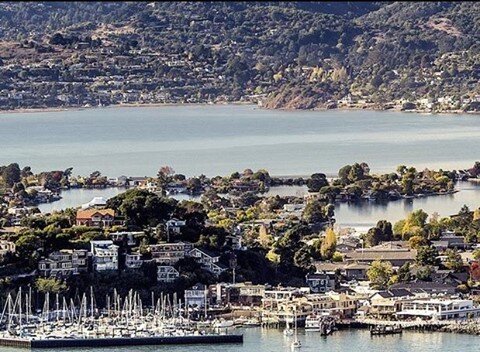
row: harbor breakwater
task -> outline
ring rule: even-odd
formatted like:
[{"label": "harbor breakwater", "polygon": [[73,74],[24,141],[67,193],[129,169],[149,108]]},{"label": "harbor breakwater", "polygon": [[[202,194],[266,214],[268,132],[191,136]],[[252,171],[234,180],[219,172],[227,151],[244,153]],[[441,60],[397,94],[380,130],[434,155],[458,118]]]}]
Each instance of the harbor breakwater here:
[{"label": "harbor breakwater", "polygon": [[161,337],[103,338],[67,339],[52,339],[36,340],[5,338],[0,338],[0,346],[28,348],[58,348],[81,347],[110,347],[131,346],[154,345],[178,345],[201,344],[220,344],[243,343],[243,334],[232,334],[230,335],[203,335],[183,336]]}]

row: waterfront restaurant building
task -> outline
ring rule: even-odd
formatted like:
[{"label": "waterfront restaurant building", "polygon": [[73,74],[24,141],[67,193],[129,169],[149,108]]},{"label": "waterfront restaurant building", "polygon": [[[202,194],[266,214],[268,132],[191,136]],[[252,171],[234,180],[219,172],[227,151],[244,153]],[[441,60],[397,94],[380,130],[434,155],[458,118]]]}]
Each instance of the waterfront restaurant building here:
[{"label": "waterfront restaurant building", "polygon": [[480,308],[474,305],[473,300],[451,299],[417,299],[403,302],[401,310],[395,314],[400,318],[421,318],[427,320],[431,320],[460,319],[460,320],[480,317]]}]

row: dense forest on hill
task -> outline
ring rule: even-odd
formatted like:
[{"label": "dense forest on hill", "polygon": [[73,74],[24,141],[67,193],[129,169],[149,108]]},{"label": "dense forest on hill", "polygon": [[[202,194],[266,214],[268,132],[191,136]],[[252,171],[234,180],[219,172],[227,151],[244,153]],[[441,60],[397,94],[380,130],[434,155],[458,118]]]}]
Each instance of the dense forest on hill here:
[{"label": "dense forest on hill", "polygon": [[477,110],[480,103],[480,3],[471,2],[226,2],[5,2],[0,4],[0,104],[5,109],[32,107],[103,105],[122,103],[170,103],[242,101],[260,102],[270,108],[300,108],[333,107],[360,103],[364,106],[386,108],[398,105],[405,109]]}]

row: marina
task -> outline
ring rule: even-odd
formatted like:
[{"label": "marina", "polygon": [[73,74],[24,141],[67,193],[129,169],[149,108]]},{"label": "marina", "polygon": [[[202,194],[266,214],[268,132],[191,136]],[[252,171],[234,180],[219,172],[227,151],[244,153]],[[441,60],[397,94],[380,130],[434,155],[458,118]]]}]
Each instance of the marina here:
[{"label": "marina", "polygon": [[32,307],[32,289],[23,294],[21,289],[14,297],[9,293],[0,318],[0,346],[30,348],[96,347],[153,345],[239,343],[243,343],[243,335],[229,333],[227,329],[233,326],[233,321],[217,320],[195,321],[189,317],[190,309],[184,309],[180,300],[162,294],[156,301],[152,292],[152,302],[150,306],[144,305],[139,295],[131,290],[126,297],[122,298],[114,291],[113,295],[106,297],[106,307],[99,309],[92,289],[88,298],[84,293],[77,303],[72,299],[60,298],[57,293],[52,301],[49,293],[45,294],[42,310],[35,311]]}]

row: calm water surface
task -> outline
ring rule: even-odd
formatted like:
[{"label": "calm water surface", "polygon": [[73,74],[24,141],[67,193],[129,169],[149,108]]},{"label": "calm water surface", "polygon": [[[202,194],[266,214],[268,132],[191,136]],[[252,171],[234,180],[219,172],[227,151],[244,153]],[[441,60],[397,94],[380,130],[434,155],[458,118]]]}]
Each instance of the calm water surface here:
[{"label": "calm water surface", "polygon": [[[326,338],[322,337],[317,333],[299,331],[299,340],[303,343],[300,351],[347,352],[424,352],[477,352],[480,341],[480,337],[476,336],[444,333],[424,333],[406,332],[401,335],[371,337],[367,330],[338,331]],[[142,347],[108,348],[56,349],[57,352],[78,351],[111,352],[115,351],[124,352],[130,351],[149,352],[193,352],[200,351],[223,352],[274,352],[291,351],[290,345],[292,337],[286,338],[279,330],[263,330],[259,328],[245,330],[243,346],[238,344],[233,345],[185,346],[148,346]],[[0,348],[0,352],[13,352],[18,350],[14,349]]]},{"label": "calm water surface", "polygon": [[90,201],[95,197],[103,197],[107,199],[111,198],[126,190],[122,188],[107,188],[105,189],[72,189],[61,192],[62,199],[51,203],[47,203],[39,204],[38,208],[43,213],[62,210],[68,208],[74,208],[86,203]]},{"label": "calm water surface", "polygon": [[423,167],[442,167],[446,169],[470,167],[479,156],[480,128],[479,117],[471,115],[427,115],[390,112],[360,111],[292,111],[263,110],[252,106],[186,106],[174,107],[106,108],[56,112],[0,114],[0,165],[13,162],[31,166],[36,171],[74,167],[74,174],[88,174],[96,169],[113,178],[124,174],[134,176],[155,175],[160,165],[171,165],[177,172],[189,175],[227,175],[236,170],[266,168],[274,175],[303,175],[315,172],[336,173],[341,166],[358,161],[366,161],[374,171],[392,171],[399,163]]},{"label": "calm water surface", "polygon": [[[478,115],[427,115],[392,112],[360,111],[288,111],[264,110],[251,106],[201,106],[121,108],[107,108],[60,112],[0,114],[0,165],[13,162],[31,166],[36,171],[74,167],[74,174],[87,174],[95,170],[112,177],[123,175],[141,176],[155,175],[160,165],[171,165],[177,172],[189,175],[227,175],[236,170],[266,168],[273,175],[305,175],[320,171],[334,175],[341,166],[357,161],[366,161],[374,172],[391,172],[400,164],[449,169],[470,167],[480,156],[480,125]],[[403,218],[408,212],[421,208],[430,213],[436,211],[443,215],[455,214],[464,203],[472,207],[479,207],[480,187],[473,184],[461,184],[461,192],[454,195],[384,203],[337,204],[336,215],[338,223],[357,227],[370,226],[380,219],[395,221]],[[119,193],[117,189],[102,190],[78,190],[63,192],[61,201],[40,206],[43,212],[87,203],[95,196],[111,197]],[[268,194],[300,195],[305,191],[304,187],[280,187],[272,190]]]},{"label": "calm water surface", "polygon": [[[405,218],[408,213],[418,209],[422,209],[430,214],[438,212],[440,216],[448,216],[458,212],[464,204],[473,209],[480,207],[480,183],[466,182],[458,182],[456,188],[461,191],[454,194],[413,199],[392,201],[385,203],[366,201],[358,203],[336,203],[335,215],[337,224],[346,227],[354,227],[361,230],[367,230],[379,220],[384,219],[394,222]],[[39,205],[40,210],[45,213],[70,207],[76,207],[88,202],[94,197],[101,196],[108,199],[125,190],[120,188],[109,188],[105,189],[75,189],[62,192],[62,199],[56,202]],[[287,196],[291,195],[302,197],[307,191],[307,186],[280,186],[271,188],[265,195],[270,196]],[[201,197],[192,197],[182,194],[178,194],[173,197],[178,200],[190,200],[199,201]]]}]

